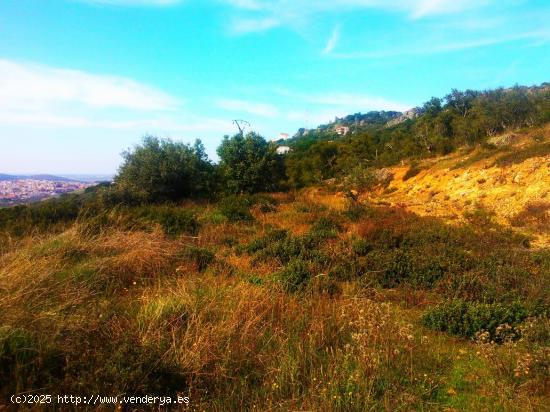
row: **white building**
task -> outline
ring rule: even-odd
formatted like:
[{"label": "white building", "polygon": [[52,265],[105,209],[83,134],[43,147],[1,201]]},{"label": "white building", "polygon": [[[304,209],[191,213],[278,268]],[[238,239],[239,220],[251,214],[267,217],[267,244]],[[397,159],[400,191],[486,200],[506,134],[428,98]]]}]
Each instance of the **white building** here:
[{"label": "white building", "polygon": [[334,129],[337,134],[341,136],[343,136],[347,134],[349,132],[350,128],[346,126],[336,126]]}]

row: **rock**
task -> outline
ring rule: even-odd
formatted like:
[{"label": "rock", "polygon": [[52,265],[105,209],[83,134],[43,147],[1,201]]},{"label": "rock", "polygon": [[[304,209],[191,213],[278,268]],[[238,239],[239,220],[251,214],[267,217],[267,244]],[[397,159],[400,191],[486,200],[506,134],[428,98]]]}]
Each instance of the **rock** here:
[{"label": "rock", "polygon": [[375,177],[377,183],[386,186],[392,181],[394,176],[393,172],[389,169],[385,168],[381,169],[379,169],[375,171],[374,172],[374,179]]},{"label": "rock", "polygon": [[386,123],[386,127],[390,127],[404,122],[408,120],[411,120],[416,118],[423,113],[422,109],[417,107],[404,112],[403,113],[402,115],[389,121]]},{"label": "rock", "polygon": [[494,145],[498,147],[503,147],[508,146],[515,142],[518,138],[517,134],[509,133],[507,134],[502,135],[491,137],[493,138],[488,139],[488,143]]}]

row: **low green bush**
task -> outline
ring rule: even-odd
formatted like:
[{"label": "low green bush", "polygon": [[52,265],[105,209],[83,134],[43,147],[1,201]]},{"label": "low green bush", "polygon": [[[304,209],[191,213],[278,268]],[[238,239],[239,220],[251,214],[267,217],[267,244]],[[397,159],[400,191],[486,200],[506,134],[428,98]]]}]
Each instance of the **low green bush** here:
[{"label": "low green bush", "polygon": [[388,288],[393,288],[403,284],[408,284],[415,287],[419,287],[432,288],[436,283],[446,273],[446,269],[442,263],[443,259],[441,256],[432,256],[409,250],[394,249],[389,251],[379,250],[375,250],[369,253],[366,257],[366,264],[367,272],[374,273],[374,278],[381,287]]},{"label": "low green bush", "polygon": [[187,246],[182,252],[182,257],[196,265],[198,271],[202,272],[207,269],[209,265],[213,263],[215,259],[215,254],[208,249],[204,248],[191,246]]},{"label": "low green bush", "polygon": [[200,225],[194,213],[187,209],[180,207],[165,205],[149,205],[126,209],[123,213],[136,220],[142,222],[159,224],[167,235],[174,236],[182,234],[196,235],[199,231]]},{"label": "low green bush", "polygon": [[329,277],[336,280],[343,281],[350,281],[356,279],[362,275],[364,271],[364,266],[356,259],[351,258],[343,260],[332,267],[329,272]]},{"label": "low green bush", "polygon": [[353,241],[351,246],[352,248],[353,253],[359,256],[364,256],[368,254],[372,249],[373,251],[373,247],[371,243],[364,239],[357,239]]},{"label": "low green bush", "polygon": [[309,236],[317,240],[322,240],[337,237],[338,233],[341,229],[340,225],[334,218],[330,217],[320,217],[312,226],[309,231]]},{"label": "low green bush", "polygon": [[50,347],[40,345],[30,332],[24,329],[1,326],[0,331],[0,397],[4,391],[8,391],[7,395],[32,388],[38,389],[61,377],[63,369],[63,357],[60,351]]},{"label": "low green bush", "polygon": [[311,277],[311,273],[306,262],[300,259],[293,259],[288,263],[286,267],[279,272],[279,279],[284,290],[291,293],[299,292],[304,290],[310,281]]},{"label": "low green bush", "polygon": [[283,240],[289,236],[288,231],[279,229],[268,228],[266,232],[263,236],[253,239],[249,244],[245,246],[245,250],[250,254],[253,254],[259,251],[268,247],[273,243]]},{"label": "low green bush", "polygon": [[253,202],[249,196],[232,195],[224,198],[220,200],[218,204],[218,208],[220,212],[227,220],[231,222],[252,221],[253,217],[249,209],[253,206]]},{"label": "low green bush", "polygon": [[343,216],[352,222],[357,222],[363,218],[367,217],[372,214],[371,209],[367,207],[363,204],[357,201],[349,200],[347,203],[346,207],[342,213]]},{"label": "low green bush", "polygon": [[67,195],[59,198],[47,200],[29,205],[24,205],[2,208],[0,208],[0,231],[5,231],[14,235],[19,236],[24,235],[32,231],[48,231],[64,224],[70,223],[76,220],[80,212],[81,205],[76,195]]},{"label": "low green bush", "polygon": [[488,332],[491,339],[497,341],[503,338],[499,333],[498,327],[506,324],[515,329],[510,332],[517,338],[518,333],[515,327],[532,314],[523,304],[516,302],[509,304],[503,304],[499,303],[489,304],[461,301],[463,300],[453,300],[444,303],[429,310],[424,314],[422,320],[425,326],[431,329],[446,332],[453,335],[468,337],[475,337],[478,332]]},{"label": "low green bush", "polygon": [[286,264],[295,258],[299,258],[320,265],[325,264],[328,258],[319,248],[322,238],[320,232],[313,235],[309,233],[302,236],[293,236],[285,230],[271,229],[264,235],[253,240],[242,249],[248,253],[254,255],[257,260],[264,261],[273,258],[278,260],[282,264]]}]

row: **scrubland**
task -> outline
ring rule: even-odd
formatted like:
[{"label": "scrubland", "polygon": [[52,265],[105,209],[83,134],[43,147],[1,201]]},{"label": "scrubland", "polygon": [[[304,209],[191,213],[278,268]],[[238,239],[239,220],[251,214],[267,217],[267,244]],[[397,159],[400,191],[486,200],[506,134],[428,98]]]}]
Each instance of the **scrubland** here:
[{"label": "scrubland", "polygon": [[182,395],[191,398],[187,410],[208,411],[253,410],[270,411],[303,410],[330,411],[399,410],[550,410],[550,290],[548,128],[519,134],[516,142],[503,148],[489,146],[388,169],[383,184],[360,193],[343,191],[346,186],[332,183],[284,193],[230,196],[216,202],[188,201],[160,205],[120,206],[84,214],[77,210],[19,209],[2,222],[0,241],[0,403],[8,406],[10,394],[21,393],[131,395]]}]

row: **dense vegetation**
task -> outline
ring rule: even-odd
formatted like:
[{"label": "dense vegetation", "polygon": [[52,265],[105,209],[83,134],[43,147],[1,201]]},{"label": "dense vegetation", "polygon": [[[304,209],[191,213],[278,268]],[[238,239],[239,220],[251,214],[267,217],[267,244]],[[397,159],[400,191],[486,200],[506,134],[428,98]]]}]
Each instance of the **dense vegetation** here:
[{"label": "dense vegetation", "polygon": [[550,121],[550,85],[544,84],[539,87],[516,87],[509,89],[500,89],[480,92],[471,90],[462,91],[454,90],[442,99],[433,98],[416,111],[421,114],[416,119],[410,119],[391,127],[355,127],[349,135],[341,139],[332,128],[321,128],[307,133],[303,138],[297,139],[292,143],[293,150],[287,159],[287,175],[292,185],[305,186],[326,179],[348,174],[356,168],[381,167],[394,164],[404,159],[417,159],[451,152],[461,146],[468,145],[485,144],[490,137],[511,130],[543,124]]}]

